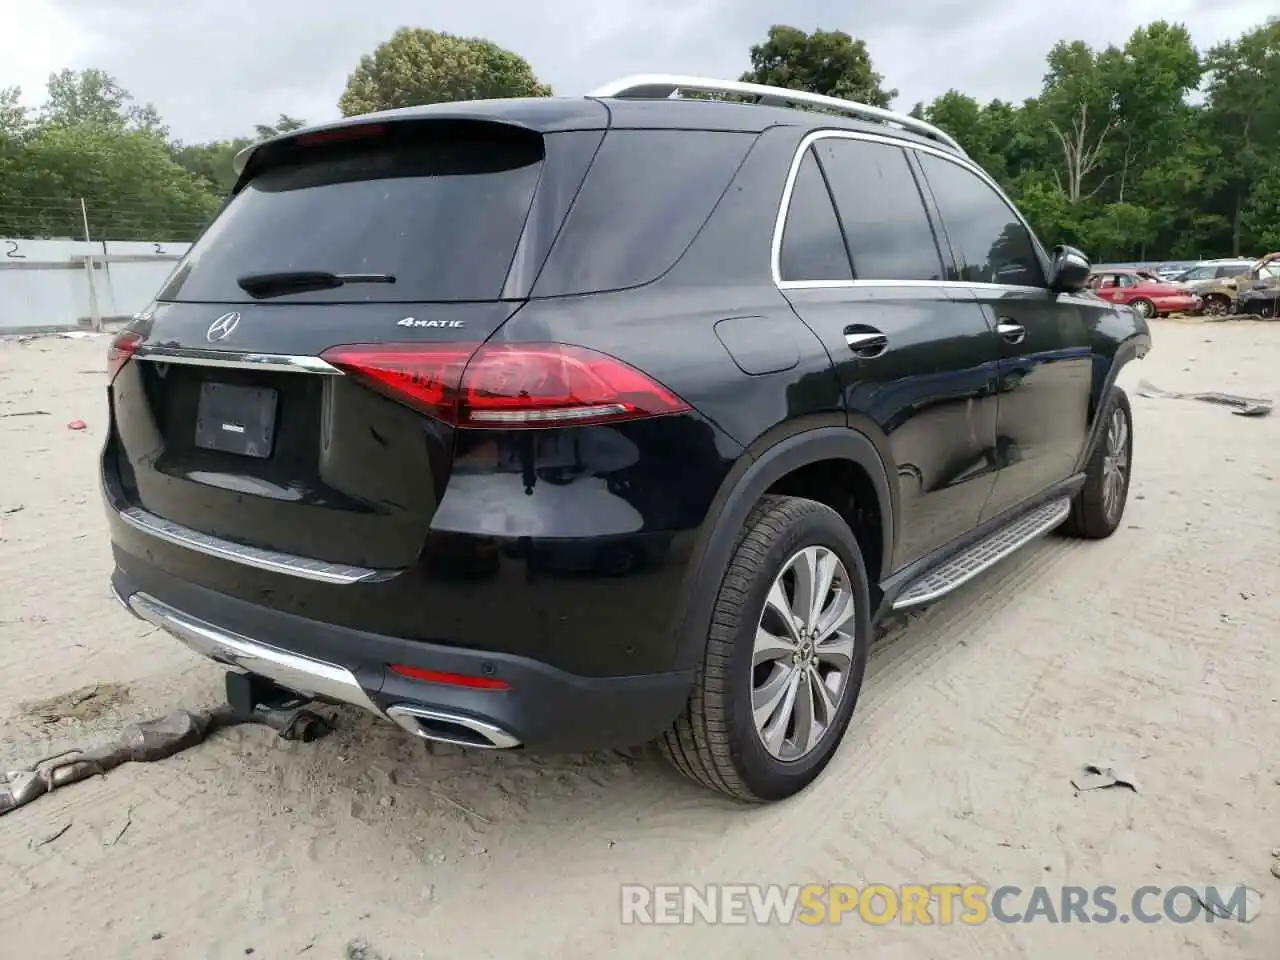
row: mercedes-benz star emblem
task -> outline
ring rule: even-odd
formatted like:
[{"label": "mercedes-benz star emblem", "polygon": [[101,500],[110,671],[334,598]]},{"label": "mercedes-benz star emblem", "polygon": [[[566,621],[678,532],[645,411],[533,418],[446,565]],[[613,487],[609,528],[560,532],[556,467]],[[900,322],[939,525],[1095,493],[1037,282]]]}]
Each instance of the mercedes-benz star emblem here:
[{"label": "mercedes-benz star emblem", "polygon": [[237,326],[241,318],[239,312],[229,312],[218,317],[207,329],[206,338],[209,343],[219,342],[229,336]]}]

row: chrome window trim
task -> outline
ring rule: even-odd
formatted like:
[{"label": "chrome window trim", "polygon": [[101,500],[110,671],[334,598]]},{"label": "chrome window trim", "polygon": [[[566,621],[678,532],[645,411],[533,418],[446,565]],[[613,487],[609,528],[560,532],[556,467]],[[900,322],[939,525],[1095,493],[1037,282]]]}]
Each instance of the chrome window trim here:
[{"label": "chrome window trim", "polygon": [[1049,259],[1037,236],[1021,213],[995,181],[979,167],[965,157],[940,149],[891,136],[835,129],[824,129],[809,133],[801,141],[792,159],[776,216],[771,246],[771,274],[778,290],[824,289],[848,289],[864,287],[924,287],[1046,291],[1048,287],[996,284],[983,282],[916,280],[886,280],[882,279],[805,281],[782,279],[780,269],[781,248],[786,220],[800,166],[806,153],[813,144],[825,139],[843,139],[879,143],[929,154],[951,162],[976,175],[994,191],[1028,233],[1035,250],[1045,261]]},{"label": "chrome window trim", "polygon": [[343,372],[319,357],[313,356],[224,351],[190,347],[172,347],[161,344],[143,344],[133,353],[133,359],[176,364],[231,369],[246,369],[342,376]]}]

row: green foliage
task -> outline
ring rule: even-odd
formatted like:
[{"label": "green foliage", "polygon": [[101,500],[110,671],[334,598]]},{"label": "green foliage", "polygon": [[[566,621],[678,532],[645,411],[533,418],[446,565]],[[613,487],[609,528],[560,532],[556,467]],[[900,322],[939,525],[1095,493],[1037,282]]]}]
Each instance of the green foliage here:
[{"label": "green foliage", "polygon": [[459,37],[448,33],[416,28],[402,28],[370,55],[362,57],[339,101],[339,108],[345,117],[381,110],[458,100],[550,96],[551,89],[539,81],[526,61],[517,55],[484,39]]},{"label": "green foliage", "polygon": [[122,131],[96,122],[47,124],[39,128],[24,145],[24,163],[14,182],[5,184],[4,194],[16,186],[16,195],[30,200],[12,207],[0,206],[0,236],[81,236],[82,226],[77,198],[83,198],[89,213],[91,237],[117,239],[179,239],[194,235],[217,208],[217,199],[173,158],[165,142],[144,131]]},{"label": "green foliage", "polygon": [[[1124,46],[1096,50],[1081,42],[1059,43],[1050,51],[1041,94],[1018,107],[998,102],[983,106],[953,90],[916,112],[949,131],[1009,192],[1046,241],[1076,243],[1098,260],[1189,258],[1259,253],[1280,244],[1280,65],[1280,25],[1267,24],[1200,56],[1184,26],[1158,21],[1135,30]],[[1204,104],[1192,105],[1192,94],[1203,86]]]},{"label": "green foliage", "polygon": [[1258,246],[1270,252],[1280,250],[1280,164],[1271,168],[1261,179],[1254,184],[1243,206],[1241,219],[1243,227],[1257,238]]},{"label": "green foliage", "polygon": [[[236,182],[231,163],[236,152],[254,141],[247,138],[187,146],[169,141],[168,130],[152,104],[139,104],[107,73],[92,69],[81,72],[64,70],[49,76],[46,102],[34,115],[23,106],[19,89],[0,89],[0,237],[82,238],[84,234],[84,215],[87,210],[90,234],[95,239],[180,241],[195,238]],[[275,124],[256,126],[258,139],[288,132],[305,125],[302,120],[281,114]]]},{"label": "green foliage", "polygon": [[741,75],[743,81],[800,90],[857,101],[880,107],[888,107],[898,91],[882,89],[883,77],[874,71],[865,43],[843,32],[816,30],[810,35],[792,26],[776,25],[771,27],[766,40],[750,48],[751,70]]}]

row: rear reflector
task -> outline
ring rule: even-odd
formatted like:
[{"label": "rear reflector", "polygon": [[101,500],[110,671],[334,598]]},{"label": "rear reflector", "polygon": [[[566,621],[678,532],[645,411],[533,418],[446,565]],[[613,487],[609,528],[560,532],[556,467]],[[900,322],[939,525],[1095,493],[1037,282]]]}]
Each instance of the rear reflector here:
[{"label": "rear reflector", "polygon": [[423,669],[404,665],[392,664],[390,668],[393,672],[410,679],[426,682],[483,690],[508,690],[511,686],[505,681],[499,679]]},{"label": "rear reflector", "polygon": [[690,407],[675,394],[624,362],[582,347],[552,343],[496,344],[358,344],[335,347],[322,354],[324,360],[381,392],[441,420],[460,427],[509,429],[602,424],[690,411]]},{"label": "rear reflector", "polygon": [[337,142],[375,138],[384,135],[387,128],[381,124],[360,124],[298,135],[294,140],[296,146],[313,146]]},{"label": "rear reflector", "polygon": [[108,382],[113,381],[116,375],[126,362],[133,356],[143,339],[140,334],[132,330],[125,329],[118,332],[113,338],[109,345],[108,352]]}]

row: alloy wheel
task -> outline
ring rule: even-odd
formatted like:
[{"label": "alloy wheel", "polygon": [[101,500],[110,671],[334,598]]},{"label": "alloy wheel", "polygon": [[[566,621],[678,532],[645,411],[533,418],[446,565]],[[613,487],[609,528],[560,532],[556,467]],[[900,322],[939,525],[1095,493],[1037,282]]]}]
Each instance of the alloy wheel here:
[{"label": "alloy wheel", "polygon": [[1123,409],[1118,407],[1113,410],[1107,430],[1106,447],[1103,462],[1103,506],[1109,520],[1114,521],[1122,503],[1130,466],[1129,424]]},{"label": "alloy wheel", "polygon": [[752,660],[752,706],[756,730],[766,750],[779,761],[793,762],[811,754],[834,725],[850,677],[857,637],[848,631],[855,619],[856,605],[849,575],[838,555],[824,546],[808,546],[790,557],[771,585],[757,628]]}]

